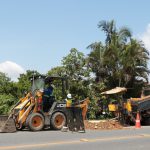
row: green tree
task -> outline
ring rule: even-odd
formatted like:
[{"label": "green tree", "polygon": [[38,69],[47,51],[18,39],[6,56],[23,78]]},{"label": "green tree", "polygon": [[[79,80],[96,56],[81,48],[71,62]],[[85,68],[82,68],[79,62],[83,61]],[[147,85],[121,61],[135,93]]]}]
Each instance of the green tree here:
[{"label": "green tree", "polygon": [[105,48],[101,42],[96,42],[94,43],[93,43],[86,48],[91,49],[92,49],[91,53],[88,56],[87,61],[88,65],[91,69],[91,71],[95,74],[96,78],[96,81],[99,82],[104,82],[104,78],[108,77],[107,76],[107,70],[103,63],[104,63],[104,56]]},{"label": "green tree", "polygon": [[16,96],[13,88],[14,87],[14,83],[10,80],[11,79],[7,77],[6,74],[0,72],[0,114],[7,114],[9,111],[11,106],[15,103],[16,103],[17,100],[15,96]]},{"label": "green tree", "polygon": [[90,73],[88,68],[87,65],[86,59],[83,53],[78,51],[77,49],[73,48],[72,48],[67,56],[63,58],[62,63],[65,69],[66,75],[69,80],[70,92],[76,96],[78,98],[84,98],[89,94],[87,94],[89,82],[89,73]]},{"label": "green tree", "polygon": [[99,22],[98,27],[99,28],[106,34],[106,41],[105,39],[106,46],[110,46],[113,42],[113,45],[123,44],[123,43],[127,42],[128,38],[129,38],[129,40],[132,35],[130,29],[126,27],[123,27],[118,30],[117,31],[116,25],[114,20],[108,21],[103,20]]},{"label": "green tree", "polygon": [[76,80],[80,79],[79,80],[88,76],[89,76],[89,73],[86,66],[86,61],[85,57],[83,53],[78,51],[77,49],[73,48],[70,51],[70,52],[67,56],[63,58],[62,63],[65,68],[66,72],[66,74],[67,76],[72,78],[72,79]]},{"label": "green tree", "polygon": [[122,60],[122,64],[123,68],[122,68],[123,86],[124,86],[130,89],[128,95],[131,96],[132,96],[132,94],[137,97],[139,97],[141,93],[140,93],[142,88],[144,85],[144,84],[148,82],[148,78],[149,72],[147,64],[148,64],[149,56],[148,49],[147,51],[141,41],[138,41],[134,39],[131,39],[131,42],[127,44],[123,53]]},{"label": "green tree", "polygon": [[9,94],[10,90],[10,86],[9,86],[11,81],[9,77],[5,76],[7,75],[3,73],[1,71],[0,74],[0,94],[4,93]]},{"label": "green tree", "polygon": [[[109,22],[105,21],[103,21],[99,22],[98,26],[101,30],[105,32],[106,36],[105,45],[102,45],[101,42],[91,44],[88,48],[92,48],[92,52],[89,54],[89,58],[92,70],[96,75],[96,78],[103,79],[98,81],[100,81],[106,82],[105,83],[108,88],[112,88],[118,86],[124,86],[131,89],[133,88],[141,90],[142,87],[145,81],[147,81],[149,71],[148,70],[147,66],[147,62],[149,58],[148,56],[149,54],[147,50],[146,50],[141,42],[136,40],[132,37],[131,31],[127,28],[123,27],[118,30],[116,27],[115,23],[113,20]],[[138,91],[136,95],[133,91],[127,96],[139,96],[139,92]],[[98,58],[98,56],[102,56]],[[97,54],[99,53],[100,55]]]},{"label": "green tree", "polygon": [[111,82],[110,83],[111,85],[116,86],[121,86],[123,72],[122,71],[123,66],[122,61],[123,54],[124,48],[125,48],[128,41],[130,41],[131,37],[131,32],[127,27],[123,27],[118,30],[117,30],[114,19],[113,21],[100,21],[98,25],[99,28],[106,33],[105,47],[104,58],[104,63],[103,63],[107,69],[109,76]]},{"label": "green tree", "polygon": [[66,72],[64,66],[59,66],[55,67],[48,71],[47,75],[52,76],[57,76],[62,77],[66,76]]},{"label": "green tree", "polygon": [[13,96],[11,94],[7,95],[9,94],[0,94],[0,114],[8,114],[10,112],[10,108],[17,102],[17,99]]},{"label": "green tree", "polygon": [[17,93],[18,91],[18,96],[19,98],[23,97],[25,92],[27,92],[31,91],[31,85],[32,83],[30,79],[33,75],[36,76],[36,75],[40,75],[40,73],[36,71],[31,70],[27,70],[26,73],[22,74],[21,73],[19,79],[18,77],[17,89],[18,87]]}]

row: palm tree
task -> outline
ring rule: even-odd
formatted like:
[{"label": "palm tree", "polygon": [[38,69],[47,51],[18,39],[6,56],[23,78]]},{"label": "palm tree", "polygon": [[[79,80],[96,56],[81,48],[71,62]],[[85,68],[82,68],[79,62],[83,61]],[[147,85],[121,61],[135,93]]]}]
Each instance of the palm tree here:
[{"label": "palm tree", "polygon": [[102,20],[104,21],[100,21],[98,25],[98,28],[102,28],[102,31],[104,31],[106,35],[106,41],[105,39],[106,44],[110,44],[113,36],[116,32],[116,29],[114,20],[112,20],[109,22]]},{"label": "palm tree", "polygon": [[[114,20],[113,20],[109,22],[107,21],[100,21],[98,25],[98,27],[104,31],[106,35],[105,45],[104,45],[100,42],[98,42],[94,43],[87,47],[92,49],[92,51],[89,55],[89,58],[93,72],[95,72],[97,77],[102,79],[102,81],[107,80],[107,86],[111,88],[111,87],[120,86],[125,86],[131,88],[136,85],[140,83],[141,85],[146,81],[148,80],[148,74],[149,72],[147,66],[147,62],[149,58],[148,55],[149,55],[148,51],[144,48],[144,46],[141,42],[136,40],[132,38],[132,35],[130,29],[126,27],[123,27],[117,30]],[[104,73],[100,70],[105,70]],[[101,54],[101,57],[99,57],[99,54]]]},{"label": "palm tree", "polygon": [[119,29],[121,30],[117,31],[115,22],[114,20],[108,21],[102,20],[104,21],[100,21],[98,25],[98,29],[99,28],[103,29],[101,30],[104,31],[106,35],[106,39],[105,41],[106,45],[110,45],[111,43],[116,44],[121,44],[126,42],[128,38],[131,38],[131,34],[132,36],[130,29],[126,27],[123,27]]},{"label": "palm tree", "polygon": [[88,62],[89,66],[95,74],[96,76],[96,81],[98,82],[103,80],[104,78],[105,76],[106,78],[107,73],[106,69],[103,63],[104,61],[104,54],[105,50],[104,47],[101,42],[96,42],[94,43],[93,43],[87,47],[87,48],[92,50],[90,54],[89,53]]},{"label": "palm tree", "polygon": [[[110,75],[111,81],[112,81],[112,85],[117,86],[121,86],[122,78],[122,69],[121,71],[122,66],[121,61],[122,57],[121,57],[126,43],[131,40],[131,32],[127,27],[123,27],[118,30],[117,30],[114,19],[109,22],[110,21],[100,21],[98,25],[98,27],[102,29],[102,31],[104,31],[106,35],[106,39],[105,42],[106,46],[105,47],[105,51],[104,55],[105,59],[104,63]],[[115,80],[119,79],[118,80],[118,81]]]},{"label": "palm tree", "polygon": [[147,82],[148,82],[148,77],[149,71],[147,66],[147,62],[149,58],[149,54],[148,50],[145,49],[144,46],[141,41],[138,41],[134,39],[131,39],[131,42],[125,47],[124,52],[122,58],[122,62],[124,75],[125,83],[123,84],[127,85],[132,80],[139,81],[143,80]]}]

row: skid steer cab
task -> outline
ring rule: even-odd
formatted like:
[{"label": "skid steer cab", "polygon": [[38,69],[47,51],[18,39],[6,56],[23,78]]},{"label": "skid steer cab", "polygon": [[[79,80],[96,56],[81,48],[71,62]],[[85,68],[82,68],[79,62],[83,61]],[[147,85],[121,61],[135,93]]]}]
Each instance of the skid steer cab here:
[{"label": "skid steer cab", "polygon": [[[27,93],[25,97],[21,98],[19,102],[15,105],[11,112],[10,116],[9,115],[8,120],[2,121],[4,122],[2,127],[1,132],[11,132],[10,129],[14,126],[19,130],[26,128],[30,129],[32,131],[39,131],[45,128],[45,127],[57,130],[59,130],[68,125],[72,119],[73,114],[71,113],[70,108],[66,107],[65,97],[66,93],[65,93],[67,85],[67,81],[65,78],[59,77],[34,76],[31,78],[32,82],[31,92]],[[88,102],[86,99],[83,104],[79,104],[75,106],[73,106],[75,111],[78,116],[76,115],[79,121],[75,123],[79,124],[79,128],[84,128],[82,113],[82,108],[86,110],[87,105],[86,101]],[[59,83],[59,86],[63,87],[62,88],[62,98],[61,102],[58,102],[53,95],[53,91],[56,86],[54,87],[53,83]],[[10,117],[12,123],[10,125]],[[84,110],[83,114],[85,114]],[[14,127],[13,130],[14,132]]]}]

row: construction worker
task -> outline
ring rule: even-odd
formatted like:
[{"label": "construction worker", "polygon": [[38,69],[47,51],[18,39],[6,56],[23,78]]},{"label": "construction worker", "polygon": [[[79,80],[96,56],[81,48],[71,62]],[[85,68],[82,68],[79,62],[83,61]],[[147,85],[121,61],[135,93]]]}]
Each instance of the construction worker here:
[{"label": "construction worker", "polygon": [[68,120],[68,126],[69,130],[74,131],[79,131],[83,130],[81,131],[85,132],[84,127],[83,121],[81,108],[79,107],[74,106],[76,105],[77,101],[76,101],[72,99],[72,95],[69,93],[67,96],[66,100],[66,104],[68,115],[67,114]]},{"label": "construction worker", "polygon": [[51,96],[53,92],[53,88],[52,84],[48,84],[46,88],[44,90],[44,94],[43,92],[44,95],[49,97],[50,96]]},{"label": "construction worker", "polygon": [[72,105],[72,96],[69,92],[69,94],[67,94],[67,98],[65,99],[66,103],[67,108],[68,107],[71,107]]},{"label": "construction worker", "polygon": [[52,105],[53,102],[50,102],[50,97],[52,96],[53,90],[53,85],[52,84],[48,84],[46,88],[44,89],[43,96],[43,108],[44,112],[48,112],[50,107],[49,105]]}]

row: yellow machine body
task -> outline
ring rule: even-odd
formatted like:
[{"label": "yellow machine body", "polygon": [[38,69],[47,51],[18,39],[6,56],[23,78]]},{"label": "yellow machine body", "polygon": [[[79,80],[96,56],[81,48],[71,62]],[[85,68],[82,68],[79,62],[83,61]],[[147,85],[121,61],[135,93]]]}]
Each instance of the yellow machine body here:
[{"label": "yellow machine body", "polygon": [[116,111],[118,111],[118,105],[116,104],[110,104],[108,105],[109,111],[115,112]]}]

